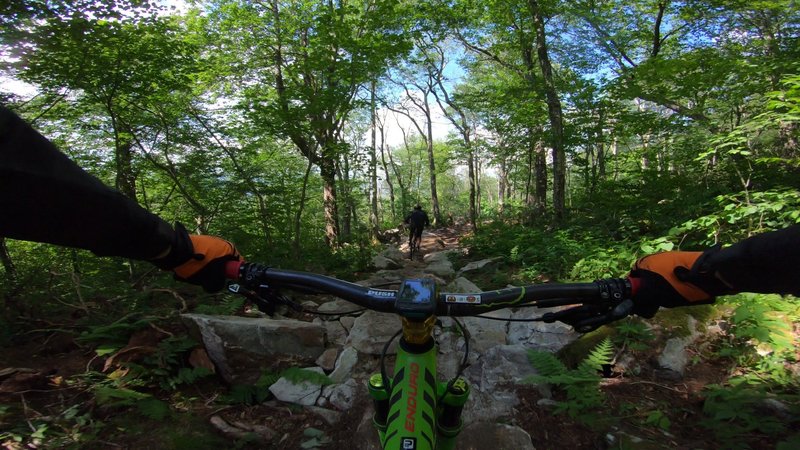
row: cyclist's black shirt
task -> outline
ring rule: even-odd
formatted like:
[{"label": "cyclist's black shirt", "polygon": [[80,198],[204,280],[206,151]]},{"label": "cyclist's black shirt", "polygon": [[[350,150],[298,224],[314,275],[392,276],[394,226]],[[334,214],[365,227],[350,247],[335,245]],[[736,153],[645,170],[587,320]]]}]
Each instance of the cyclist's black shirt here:
[{"label": "cyclist's black shirt", "polygon": [[800,296],[800,223],[784,229],[756,235],[725,248],[710,256],[708,263],[709,268],[718,272],[726,282],[739,292],[776,293]]},{"label": "cyclist's black shirt", "polygon": [[173,240],[174,232],[170,225],[119,192],[108,187],[79,167],[51,143],[10,110],[0,105],[0,236],[88,249],[99,255],[122,256],[137,259],[150,259],[165,251]]},{"label": "cyclist's black shirt", "polygon": [[410,225],[410,228],[413,229],[422,230],[425,226],[429,226],[430,224],[428,216],[424,211],[415,209],[405,218],[404,222]]},{"label": "cyclist's black shirt", "polygon": [[[164,251],[173,240],[174,232],[170,225],[120,193],[108,187],[73,163],[51,143],[9,110],[0,105],[0,236],[88,249],[99,255],[120,256],[138,259],[150,259]],[[710,257],[710,268],[715,269],[739,292],[765,292],[800,295],[800,224],[782,230],[760,234],[719,251]],[[430,224],[426,212],[416,209],[405,219],[408,224],[421,227]]]}]

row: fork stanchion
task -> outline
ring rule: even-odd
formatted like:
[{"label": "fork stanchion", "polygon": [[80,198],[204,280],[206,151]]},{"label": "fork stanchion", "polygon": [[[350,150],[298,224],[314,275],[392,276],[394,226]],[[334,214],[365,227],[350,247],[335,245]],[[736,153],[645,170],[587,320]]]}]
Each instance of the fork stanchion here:
[{"label": "fork stanchion", "polygon": [[372,398],[374,407],[373,423],[379,434],[380,442],[384,443],[385,434],[387,427],[387,420],[390,404],[389,397],[383,377],[379,372],[370,376],[368,383],[368,389],[369,393]]},{"label": "fork stanchion", "polygon": [[456,439],[463,427],[463,422],[461,418],[463,407],[469,396],[470,389],[468,383],[463,377],[459,377],[447,389],[448,383],[442,383],[441,391],[447,390],[444,394],[437,424],[437,450],[450,450],[455,449]]}]

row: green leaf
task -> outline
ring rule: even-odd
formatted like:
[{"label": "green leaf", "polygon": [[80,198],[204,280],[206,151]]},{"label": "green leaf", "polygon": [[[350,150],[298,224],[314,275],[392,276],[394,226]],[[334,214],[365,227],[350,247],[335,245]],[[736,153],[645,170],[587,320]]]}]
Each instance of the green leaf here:
[{"label": "green leaf", "polygon": [[162,420],[168,416],[171,411],[169,406],[166,402],[153,398],[148,398],[140,400],[136,404],[138,410],[145,416],[151,419],[158,420]]}]

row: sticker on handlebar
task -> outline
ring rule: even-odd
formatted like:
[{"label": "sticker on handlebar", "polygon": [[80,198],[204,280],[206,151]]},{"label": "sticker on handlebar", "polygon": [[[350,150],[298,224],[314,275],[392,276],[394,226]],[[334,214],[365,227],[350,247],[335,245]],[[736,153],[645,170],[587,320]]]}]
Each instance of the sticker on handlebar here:
[{"label": "sticker on handlebar", "polygon": [[377,290],[372,289],[368,290],[367,295],[372,297],[389,298],[394,298],[396,294],[396,291],[384,290]]},{"label": "sticker on handlebar", "polygon": [[446,294],[445,299],[446,303],[471,304],[481,304],[481,295],[468,295],[450,294]]}]

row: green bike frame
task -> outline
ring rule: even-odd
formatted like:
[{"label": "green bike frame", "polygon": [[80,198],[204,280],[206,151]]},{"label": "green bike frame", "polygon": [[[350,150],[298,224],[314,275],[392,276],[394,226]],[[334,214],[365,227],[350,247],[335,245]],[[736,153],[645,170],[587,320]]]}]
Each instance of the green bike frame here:
[{"label": "green bike frame", "polygon": [[381,373],[370,376],[368,385],[375,407],[373,422],[378,434],[383,449],[412,450],[450,450],[455,448],[455,441],[462,428],[461,411],[469,396],[469,386],[463,378],[457,378],[448,382],[437,381],[437,350],[432,335],[435,318],[432,314],[425,317],[406,315],[403,319],[403,333],[397,351],[394,373],[389,386]]}]

